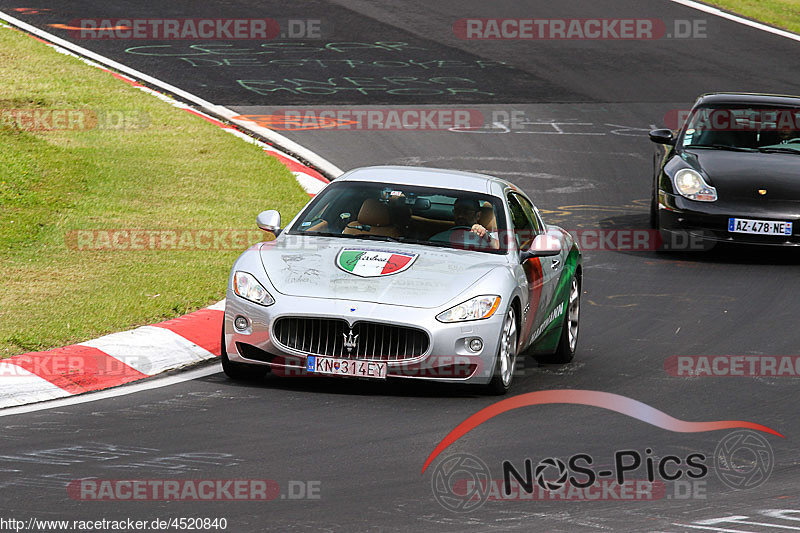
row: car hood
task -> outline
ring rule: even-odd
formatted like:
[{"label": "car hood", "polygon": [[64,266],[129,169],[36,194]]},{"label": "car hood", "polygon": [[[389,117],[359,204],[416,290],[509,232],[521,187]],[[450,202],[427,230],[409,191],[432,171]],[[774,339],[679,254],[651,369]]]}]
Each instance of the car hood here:
[{"label": "car hood", "polygon": [[[287,236],[261,245],[260,254],[264,268],[275,290],[285,295],[369,302],[425,308],[438,307],[450,301],[493,269],[508,264],[504,255],[427,246],[341,238]],[[403,270],[375,277],[363,277],[337,265],[343,250],[352,251],[344,254],[344,263],[360,251],[366,251],[373,257],[385,257],[385,253],[402,254],[415,256]]]},{"label": "car hood", "polygon": [[767,189],[766,200],[797,201],[800,188],[800,155],[769,153],[753,153],[706,150],[687,150],[686,159],[692,166],[705,172],[716,189],[721,199],[753,199],[759,197],[758,189]]}]

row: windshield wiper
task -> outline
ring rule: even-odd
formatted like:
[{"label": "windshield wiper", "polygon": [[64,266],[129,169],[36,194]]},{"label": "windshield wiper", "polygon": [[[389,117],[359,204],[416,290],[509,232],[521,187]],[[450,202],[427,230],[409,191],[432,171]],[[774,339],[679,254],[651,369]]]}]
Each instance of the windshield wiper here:
[{"label": "windshield wiper", "polygon": [[384,235],[361,233],[363,234],[341,234],[343,236],[360,239],[375,240],[395,242],[402,242],[397,238],[393,237]]},{"label": "windshield wiper", "polygon": [[685,148],[691,148],[712,149],[732,151],[743,152],[752,152],[756,149],[719,144],[707,145],[689,144],[682,147]]},{"label": "windshield wiper", "polygon": [[324,232],[314,231],[310,231],[292,230],[291,234],[300,236],[307,235],[319,236],[334,237],[339,237],[343,235],[336,233]]},{"label": "windshield wiper", "polygon": [[789,153],[793,154],[800,155],[800,147],[796,148],[784,147],[762,147],[757,150],[763,153]]},{"label": "windshield wiper", "polygon": [[453,247],[449,245],[445,242],[424,240],[407,238],[400,238],[400,242],[408,244],[412,244],[445,248],[451,249]]},{"label": "windshield wiper", "polygon": [[400,240],[394,237],[381,235],[361,233],[363,234],[346,234],[342,233],[320,232],[315,231],[301,232],[303,231],[297,233],[297,235],[326,236],[325,237],[351,238],[372,240],[376,240],[396,242],[401,242]]}]

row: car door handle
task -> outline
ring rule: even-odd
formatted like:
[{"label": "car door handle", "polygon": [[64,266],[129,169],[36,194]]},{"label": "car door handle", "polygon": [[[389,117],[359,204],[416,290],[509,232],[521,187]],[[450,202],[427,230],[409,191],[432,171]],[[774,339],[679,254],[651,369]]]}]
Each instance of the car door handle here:
[{"label": "car door handle", "polygon": [[561,261],[558,259],[553,259],[551,264],[551,268],[553,269],[557,269],[559,266]]}]

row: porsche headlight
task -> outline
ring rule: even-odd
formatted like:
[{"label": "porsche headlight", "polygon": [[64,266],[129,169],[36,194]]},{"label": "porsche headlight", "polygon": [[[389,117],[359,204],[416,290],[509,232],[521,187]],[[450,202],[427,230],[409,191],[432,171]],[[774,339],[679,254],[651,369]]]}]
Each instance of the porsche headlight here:
[{"label": "porsche headlight", "polygon": [[437,320],[447,323],[476,320],[487,319],[491,317],[498,308],[501,298],[495,295],[483,295],[472,298],[443,312],[436,316]]},{"label": "porsche headlight", "polygon": [[262,285],[250,274],[245,272],[237,271],[234,275],[233,285],[234,291],[238,296],[253,302],[266,306],[274,304],[274,299]]},{"label": "porsche headlight", "polygon": [[690,169],[682,169],[675,173],[674,180],[675,186],[678,192],[683,196],[689,199],[697,201],[712,202],[717,200],[717,192],[715,188],[707,184],[702,177],[697,171]]}]

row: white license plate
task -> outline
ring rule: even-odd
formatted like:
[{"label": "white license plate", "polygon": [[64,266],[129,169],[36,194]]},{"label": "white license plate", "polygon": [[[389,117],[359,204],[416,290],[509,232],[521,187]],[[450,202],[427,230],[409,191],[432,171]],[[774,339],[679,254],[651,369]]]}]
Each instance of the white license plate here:
[{"label": "white license plate", "polygon": [[307,356],[307,371],[314,373],[331,375],[360,377],[381,379],[386,377],[387,369],[387,364],[382,362],[312,356]]},{"label": "white license plate", "polygon": [[784,222],[757,220],[733,218],[729,218],[728,230],[730,232],[767,235],[792,235],[792,222]]}]

